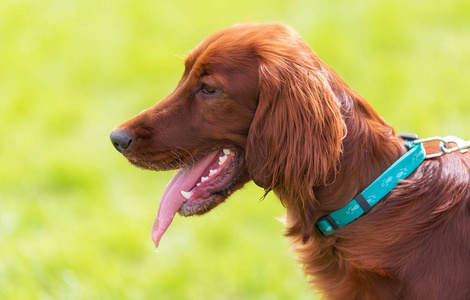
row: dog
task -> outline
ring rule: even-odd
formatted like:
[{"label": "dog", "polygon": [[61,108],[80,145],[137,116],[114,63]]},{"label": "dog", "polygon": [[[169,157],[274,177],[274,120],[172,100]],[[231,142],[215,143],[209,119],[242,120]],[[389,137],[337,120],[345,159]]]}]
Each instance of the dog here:
[{"label": "dog", "polygon": [[[458,151],[422,161],[408,177],[402,179],[375,205],[354,221],[339,228],[326,217],[344,207],[408,152],[411,142],[395,134],[394,129],[382,119],[367,101],[346,84],[332,69],[316,56],[301,37],[291,27],[278,23],[261,24],[237,24],[210,35],[186,56],[184,73],[175,90],[161,101],[120,125],[111,134],[112,143],[134,166],[155,171],[179,169],[164,191],[152,231],[152,237],[156,247],[177,212],[183,216],[202,215],[222,203],[235,191],[251,180],[268,192],[273,191],[286,208],[286,236],[290,238],[308,280],[327,299],[470,299],[470,154]],[[439,153],[443,149],[438,142],[422,143],[426,153]],[[322,221],[336,229],[327,234],[318,229]]]}]

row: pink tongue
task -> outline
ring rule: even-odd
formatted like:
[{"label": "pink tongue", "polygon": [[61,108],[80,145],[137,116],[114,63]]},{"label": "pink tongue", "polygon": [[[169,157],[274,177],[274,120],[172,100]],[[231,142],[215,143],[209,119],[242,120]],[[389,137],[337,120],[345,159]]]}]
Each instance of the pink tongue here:
[{"label": "pink tongue", "polygon": [[161,238],[171,223],[176,213],[182,204],[186,199],[181,195],[181,191],[190,191],[196,184],[209,164],[214,160],[219,151],[214,151],[197,163],[189,167],[180,169],[173,177],[166,187],[166,188],[160,201],[157,215],[152,228],[152,239],[157,249]]}]

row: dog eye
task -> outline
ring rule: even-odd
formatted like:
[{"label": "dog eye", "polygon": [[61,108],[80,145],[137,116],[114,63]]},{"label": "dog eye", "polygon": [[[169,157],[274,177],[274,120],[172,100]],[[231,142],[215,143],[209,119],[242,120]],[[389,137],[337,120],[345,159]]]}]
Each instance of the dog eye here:
[{"label": "dog eye", "polygon": [[205,84],[201,87],[201,91],[205,94],[210,95],[214,94],[220,90],[216,88],[206,84]]}]

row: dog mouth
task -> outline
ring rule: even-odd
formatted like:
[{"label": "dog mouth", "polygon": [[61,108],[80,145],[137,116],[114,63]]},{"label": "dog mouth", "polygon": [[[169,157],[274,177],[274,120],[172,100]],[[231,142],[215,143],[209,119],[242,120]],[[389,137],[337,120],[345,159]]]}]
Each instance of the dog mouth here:
[{"label": "dog mouth", "polygon": [[183,216],[199,215],[207,212],[221,203],[233,192],[235,185],[239,182],[241,174],[242,155],[239,150],[231,148],[225,148],[211,152],[190,166],[182,168],[175,174],[166,187],[160,202],[157,214],[152,229],[152,240],[157,248],[162,237],[170,225],[174,217],[177,212]]}]

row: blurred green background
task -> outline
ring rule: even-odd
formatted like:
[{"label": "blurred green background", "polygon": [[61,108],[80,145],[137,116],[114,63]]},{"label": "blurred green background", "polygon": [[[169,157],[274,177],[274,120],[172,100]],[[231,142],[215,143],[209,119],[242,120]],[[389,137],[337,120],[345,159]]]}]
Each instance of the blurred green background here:
[{"label": "blurred green background", "polygon": [[285,209],[272,194],[262,202],[263,191],[252,183],[230,198],[228,202],[204,217],[185,218],[177,217],[162,241],[160,253],[154,253],[149,233],[163,189],[173,172],[149,172],[134,168],[112,147],[108,136],[115,126],[161,99],[174,88],[183,70],[182,57],[209,33],[238,22],[283,21],[296,29],[323,60],[330,65],[377,109],[380,114],[400,132],[414,132],[423,137],[452,134],[470,140],[470,0],[345,1],[288,0],[260,1],[191,1],[187,0],[125,1],[83,0],[43,1],[1,0],[0,8],[0,299],[312,299],[312,295],[282,233],[283,225],[274,219],[283,215]]}]

